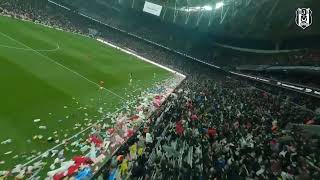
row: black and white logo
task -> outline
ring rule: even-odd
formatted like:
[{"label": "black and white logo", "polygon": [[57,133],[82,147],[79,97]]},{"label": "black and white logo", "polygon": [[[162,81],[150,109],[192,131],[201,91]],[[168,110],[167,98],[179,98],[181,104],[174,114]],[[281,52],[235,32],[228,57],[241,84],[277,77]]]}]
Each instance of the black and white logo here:
[{"label": "black and white logo", "polygon": [[305,29],[311,25],[312,23],[312,12],[310,8],[298,8],[296,11],[296,16],[295,20],[297,25],[303,29]]}]

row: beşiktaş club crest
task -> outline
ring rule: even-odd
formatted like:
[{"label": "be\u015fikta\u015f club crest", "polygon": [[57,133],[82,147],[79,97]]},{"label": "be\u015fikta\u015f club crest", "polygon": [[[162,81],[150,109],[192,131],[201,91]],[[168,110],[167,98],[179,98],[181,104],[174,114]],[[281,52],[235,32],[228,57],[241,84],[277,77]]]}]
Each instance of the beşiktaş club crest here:
[{"label": "be\u015fikta\u015f club crest", "polygon": [[305,29],[311,25],[312,23],[312,12],[310,8],[298,8],[296,11],[296,16],[295,20],[297,25],[303,29]]}]

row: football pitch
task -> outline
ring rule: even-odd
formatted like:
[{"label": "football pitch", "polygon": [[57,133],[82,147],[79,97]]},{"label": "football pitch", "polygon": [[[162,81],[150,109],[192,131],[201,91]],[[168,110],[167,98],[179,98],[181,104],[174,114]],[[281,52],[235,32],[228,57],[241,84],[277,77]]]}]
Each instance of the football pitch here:
[{"label": "football pitch", "polygon": [[[114,111],[125,102],[129,101],[145,89],[152,86],[156,83],[171,77],[172,73],[108,46],[90,38],[75,34],[57,30],[32,23],[0,16],[0,143],[7,140],[12,142],[0,144],[0,170],[9,168],[18,163],[23,163],[29,160],[31,153],[35,156],[59,143],[47,139],[52,136],[55,140],[69,137],[83,129],[83,127],[75,127],[75,124],[93,123],[102,118],[103,114]],[[130,73],[134,82],[129,85]],[[104,89],[99,88],[102,80]]]}]

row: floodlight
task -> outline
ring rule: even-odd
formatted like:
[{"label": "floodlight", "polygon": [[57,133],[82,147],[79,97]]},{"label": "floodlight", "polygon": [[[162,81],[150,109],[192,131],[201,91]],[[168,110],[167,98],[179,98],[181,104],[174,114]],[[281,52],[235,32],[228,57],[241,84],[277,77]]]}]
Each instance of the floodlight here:
[{"label": "floodlight", "polygon": [[217,3],[216,4],[215,9],[218,9],[224,6],[224,3],[223,2],[219,2]]},{"label": "floodlight", "polygon": [[208,5],[206,5],[202,7],[203,9],[207,11],[211,11],[212,9],[212,7]]}]

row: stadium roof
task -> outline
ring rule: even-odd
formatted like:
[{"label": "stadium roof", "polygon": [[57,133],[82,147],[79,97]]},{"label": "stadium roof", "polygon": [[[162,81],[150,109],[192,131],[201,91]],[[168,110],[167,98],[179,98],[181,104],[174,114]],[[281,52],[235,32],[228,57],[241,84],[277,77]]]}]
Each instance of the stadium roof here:
[{"label": "stadium roof", "polygon": [[[257,1],[251,0],[147,0],[150,2],[163,6],[161,13],[159,17],[163,21],[181,25],[187,27],[198,29],[202,31],[208,31],[216,35],[220,36],[241,38],[262,39],[270,39],[276,42],[280,40],[284,40],[297,37],[315,36],[320,36],[320,11],[316,11],[320,8],[320,1],[312,0],[261,0]],[[77,7],[85,8],[89,4],[108,8],[118,6],[136,9],[138,11],[142,11],[145,0],[91,0],[89,3],[84,0],[53,0],[67,3]],[[313,22],[311,26],[305,29],[298,27],[295,22],[296,12],[297,8],[311,8],[313,18]],[[94,12],[97,13],[105,13],[103,12]]]},{"label": "stadium roof", "polygon": [[[223,34],[231,36],[243,37],[260,38],[272,37],[276,39],[296,36],[315,35],[320,35],[320,25],[317,20],[320,16],[320,11],[316,11],[320,8],[320,1],[310,0],[262,0],[258,1],[250,0],[148,0],[152,2],[163,5],[163,11],[160,17],[167,21],[193,27],[198,27],[202,29],[207,29],[216,34]],[[304,30],[296,25],[295,20],[296,12],[297,8],[311,8],[313,11],[312,15],[314,20],[312,25]]]}]

